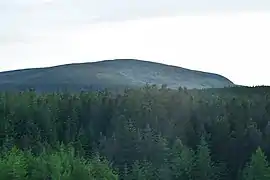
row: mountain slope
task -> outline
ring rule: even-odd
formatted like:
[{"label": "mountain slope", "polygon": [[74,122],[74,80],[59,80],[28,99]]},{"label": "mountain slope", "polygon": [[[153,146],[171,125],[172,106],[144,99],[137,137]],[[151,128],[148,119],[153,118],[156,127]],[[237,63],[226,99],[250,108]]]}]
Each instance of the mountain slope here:
[{"label": "mountain slope", "polygon": [[34,88],[37,90],[49,90],[66,89],[64,88],[75,90],[82,89],[87,89],[91,87],[98,89],[108,87],[122,87],[126,86],[131,87],[139,87],[145,85],[146,83],[159,85],[166,84],[171,88],[177,88],[180,86],[190,88],[217,88],[231,86],[235,85],[231,81],[224,77],[216,74],[190,70],[183,68],[156,63],[145,61],[129,59],[119,59],[115,60],[108,60],[89,63],[71,64],[45,68],[28,69],[4,72],[0,72],[0,90],[24,90],[30,88]]}]

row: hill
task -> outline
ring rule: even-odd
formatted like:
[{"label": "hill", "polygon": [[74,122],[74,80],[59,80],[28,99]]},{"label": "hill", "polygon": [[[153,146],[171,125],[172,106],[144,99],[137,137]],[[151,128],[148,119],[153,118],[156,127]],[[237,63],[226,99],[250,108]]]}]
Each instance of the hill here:
[{"label": "hill", "polygon": [[0,90],[24,90],[29,88],[33,88],[37,90],[45,91],[67,89],[72,90],[87,89],[91,88],[95,89],[110,88],[133,87],[139,87],[143,86],[147,83],[160,85],[165,84],[170,88],[185,87],[189,89],[196,88],[220,88],[234,85],[230,80],[220,75],[186,69],[184,68],[157,63],[131,59],[118,59],[114,60],[107,60],[89,63],[71,64],[56,66],[54,67],[26,69],[3,72],[0,73]]}]

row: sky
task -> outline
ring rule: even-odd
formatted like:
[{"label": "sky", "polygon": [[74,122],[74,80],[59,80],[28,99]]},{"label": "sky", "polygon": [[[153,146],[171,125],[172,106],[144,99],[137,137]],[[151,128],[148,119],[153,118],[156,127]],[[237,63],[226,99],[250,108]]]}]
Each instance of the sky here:
[{"label": "sky", "polygon": [[46,0],[0,0],[0,71],[37,67],[43,67],[63,64],[95,61],[120,58],[132,58],[157,62],[198,70],[220,74],[228,78],[237,84],[246,85],[270,85],[270,73],[267,62],[270,58],[270,0],[264,0],[157,0]]}]

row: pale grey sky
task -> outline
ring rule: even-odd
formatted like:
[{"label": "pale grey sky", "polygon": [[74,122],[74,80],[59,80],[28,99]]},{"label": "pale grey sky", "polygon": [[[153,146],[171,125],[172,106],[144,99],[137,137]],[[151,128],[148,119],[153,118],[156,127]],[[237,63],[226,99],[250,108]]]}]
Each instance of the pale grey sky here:
[{"label": "pale grey sky", "polygon": [[270,25],[270,0],[264,0],[153,0],[42,0],[0,0],[0,71],[22,68],[48,66],[76,62],[81,62],[120,58],[135,58],[171,64],[188,68],[212,72],[221,74],[229,78],[236,83],[248,85],[270,85],[270,72],[267,67],[270,56]]}]

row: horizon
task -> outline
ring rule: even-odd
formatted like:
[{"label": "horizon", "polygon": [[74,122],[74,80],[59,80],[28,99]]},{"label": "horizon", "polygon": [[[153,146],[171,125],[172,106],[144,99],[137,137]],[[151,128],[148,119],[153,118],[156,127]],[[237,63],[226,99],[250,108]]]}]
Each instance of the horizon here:
[{"label": "horizon", "polygon": [[0,31],[0,52],[2,61],[0,61],[0,71],[6,71],[30,68],[46,67],[74,63],[93,62],[109,59],[136,59],[154,62],[222,75],[236,84],[252,86],[257,85],[270,85],[270,79],[266,78],[270,75],[267,66],[267,62],[270,57],[267,47],[270,41],[270,28],[267,22],[270,22],[270,1],[230,1],[223,2],[209,1],[209,6],[202,1],[192,0],[198,3],[193,6],[191,2],[178,1],[174,0],[144,3],[138,0],[133,2],[132,7],[124,1],[118,0],[111,4],[103,1],[96,2],[83,0],[77,1],[49,0],[45,1],[23,0],[25,1],[12,0],[8,1],[0,0],[1,15],[0,20],[3,27]]}]

